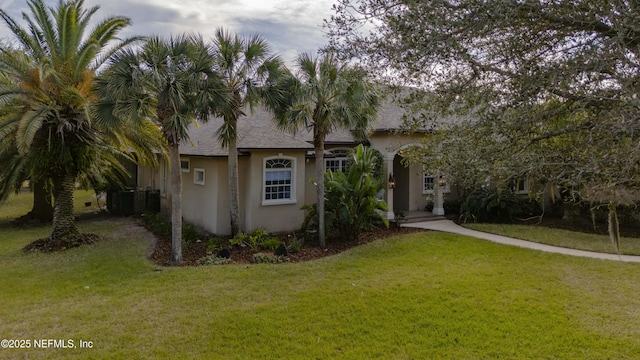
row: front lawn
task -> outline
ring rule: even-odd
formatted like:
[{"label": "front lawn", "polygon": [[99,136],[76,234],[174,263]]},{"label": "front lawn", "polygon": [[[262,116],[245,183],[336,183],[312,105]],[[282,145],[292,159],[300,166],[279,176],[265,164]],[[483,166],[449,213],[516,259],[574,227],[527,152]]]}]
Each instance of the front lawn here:
[{"label": "front lawn", "polygon": [[[468,223],[463,225],[468,228],[475,230],[537,242],[550,245],[576,249],[590,251],[616,254],[616,248],[607,235],[592,234],[539,226],[502,224]],[[622,237],[620,240],[620,250],[622,255],[640,255],[640,238],[634,238]]]},{"label": "front lawn", "polygon": [[[0,272],[3,278],[0,299],[0,339],[73,339],[76,349],[0,349],[1,358],[94,358],[321,359],[338,358],[361,359],[383,358],[400,359],[491,359],[495,358],[634,359],[640,352],[640,265],[571,257],[533,251],[450,234],[427,232],[375,241],[340,254],[312,262],[271,265],[234,265],[170,268],[155,267],[145,257],[152,239],[128,219],[107,218],[79,222],[80,229],[104,235],[102,242],[53,254],[26,254],[20,249],[33,239],[47,235],[48,227],[17,231],[0,223]],[[79,340],[92,342],[93,348],[79,348]]]}]

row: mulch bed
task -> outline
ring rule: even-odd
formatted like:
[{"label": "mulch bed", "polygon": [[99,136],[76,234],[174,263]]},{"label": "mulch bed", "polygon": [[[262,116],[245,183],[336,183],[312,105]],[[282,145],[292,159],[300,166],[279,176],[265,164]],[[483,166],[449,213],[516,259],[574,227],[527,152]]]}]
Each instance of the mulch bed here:
[{"label": "mulch bed", "polygon": [[99,235],[88,233],[82,233],[78,234],[74,234],[53,240],[49,237],[36,240],[30,243],[22,249],[26,252],[42,252],[47,253],[67,250],[68,249],[77,247],[88,244],[93,244],[102,239]]},{"label": "mulch bed", "polygon": [[[289,256],[289,262],[299,262],[308,261],[340,253],[353,247],[368,243],[377,239],[384,238],[396,235],[424,232],[426,230],[413,228],[397,228],[392,225],[389,229],[379,229],[361,234],[357,241],[344,242],[333,239],[328,239],[326,248],[322,249],[316,244],[305,243],[297,253],[291,253]],[[207,256],[206,242],[198,242],[183,245],[183,266],[198,266],[198,260]],[[155,248],[149,257],[156,265],[167,266],[170,264],[171,252],[171,240],[158,238]],[[253,255],[258,252],[267,253],[271,251],[265,250],[254,250],[248,247],[230,247],[231,257],[231,262],[237,264],[251,264],[253,261]],[[288,242],[287,235],[279,237],[286,243]]]}]

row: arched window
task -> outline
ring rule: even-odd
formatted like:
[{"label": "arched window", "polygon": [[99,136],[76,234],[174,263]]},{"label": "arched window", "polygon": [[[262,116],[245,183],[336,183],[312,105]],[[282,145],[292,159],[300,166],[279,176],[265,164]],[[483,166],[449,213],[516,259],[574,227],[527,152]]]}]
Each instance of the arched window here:
[{"label": "arched window", "polygon": [[296,159],[291,157],[280,156],[278,157],[270,157],[264,159],[263,205],[275,205],[280,204],[295,203],[295,167]]}]

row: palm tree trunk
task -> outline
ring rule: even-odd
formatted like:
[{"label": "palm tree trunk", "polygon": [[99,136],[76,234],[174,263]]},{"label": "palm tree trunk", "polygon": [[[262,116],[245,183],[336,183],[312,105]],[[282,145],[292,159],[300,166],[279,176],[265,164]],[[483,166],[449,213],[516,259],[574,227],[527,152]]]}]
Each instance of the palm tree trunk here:
[{"label": "palm tree trunk", "polygon": [[[233,236],[240,232],[239,221],[239,194],[238,171],[238,159],[237,144],[235,139],[231,139],[229,143],[228,152],[229,152],[228,159],[228,174],[230,198],[230,212],[231,234]],[[232,125],[236,126],[237,124]]]},{"label": "palm tree trunk", "polygon": [[325,197],[324,174],[324,139],[321,135],[319,138],[315,139],[314,144],[315,149],[316,167],[317,199],[318,230],[318,237],[319,245],[322,249],[326,247],[325,232],[325,203],[324,199]]},{"label": "palm tree trunk", "polygon": [[52,230],[50,236],[51,240],[55,240],[60,239],[69,235],[78,234],[78,230],[75,223],[74,210],[74,201],[75,177],[67,174],[62,174],[53,177],[53,186],[54,208],[52,226]]},{"label": "palm tree trunk", "polygon": [[171,191],[172,205],[171,209],[172,213],[171,217],[172,223],[172,244],[171,265],[180,265],[182,261],[182,212],[181,189],[182,185],[180,161],[179,148],[178,143],[169,145],[169,162],[171,182]]}]

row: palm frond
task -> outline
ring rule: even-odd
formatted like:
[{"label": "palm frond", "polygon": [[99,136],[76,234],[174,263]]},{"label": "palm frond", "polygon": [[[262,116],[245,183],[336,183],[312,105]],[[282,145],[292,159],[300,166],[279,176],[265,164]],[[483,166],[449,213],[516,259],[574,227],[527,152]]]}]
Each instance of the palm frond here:
[{"label": "palm frond", "polygon": [[36,133],[41,127],[46,118],[50,113],[50,108],[42,106],[30,110],[24,113],[17,128],[16,141],[16,145],[19,153],[24,154],[28,151],[34,138]]},{"label": "palm frond", "polygon": [[16,38],[25,50],[29,51],[34,52],[36,57],[42,57],[41,53],[37,51],[39,48],[36,43],[35,39],[23,28],[14,21],[4,10],[0,9],[0,16],[6,24],[10,31],[14,34]]},{"label": "palm frond", "polygon": [[224,121],[220,127],[216,132],[217,137],[221,144],[223,148],[227,148],[231,142],[237,138],[237,128],[228,121]]},{"label": "palm frond", "polygon": [[[42,54],[37,59],[42,59],[49,57],[56,63],[60,64],[58,56],[60,53],[58,34],[55,29],[54,22],[49,13],[54,13],[54,9],[48,9],[42,0],[32,0],[27,3],[33,15],[33,19],[28,15],[23,12],[23,17],[28,23],[31,31],[31,35],[36,41],[32,41],[34,48],[28,48],[33,51],[37,54]],[[58,8],[64,6],[61,1]]]},{"label": "palm frond", "polygon": [[102,67],[113,61],[114,56],[119,52],[123,50],[128,50],[132,45],[136,45],[141,43],[147,40],[148,38],[144,36],[134,36],[119,41],[114,45],[107,48],[103,47],[101,51],[94,57],[93,62],[90,67],[98,73]]}]

